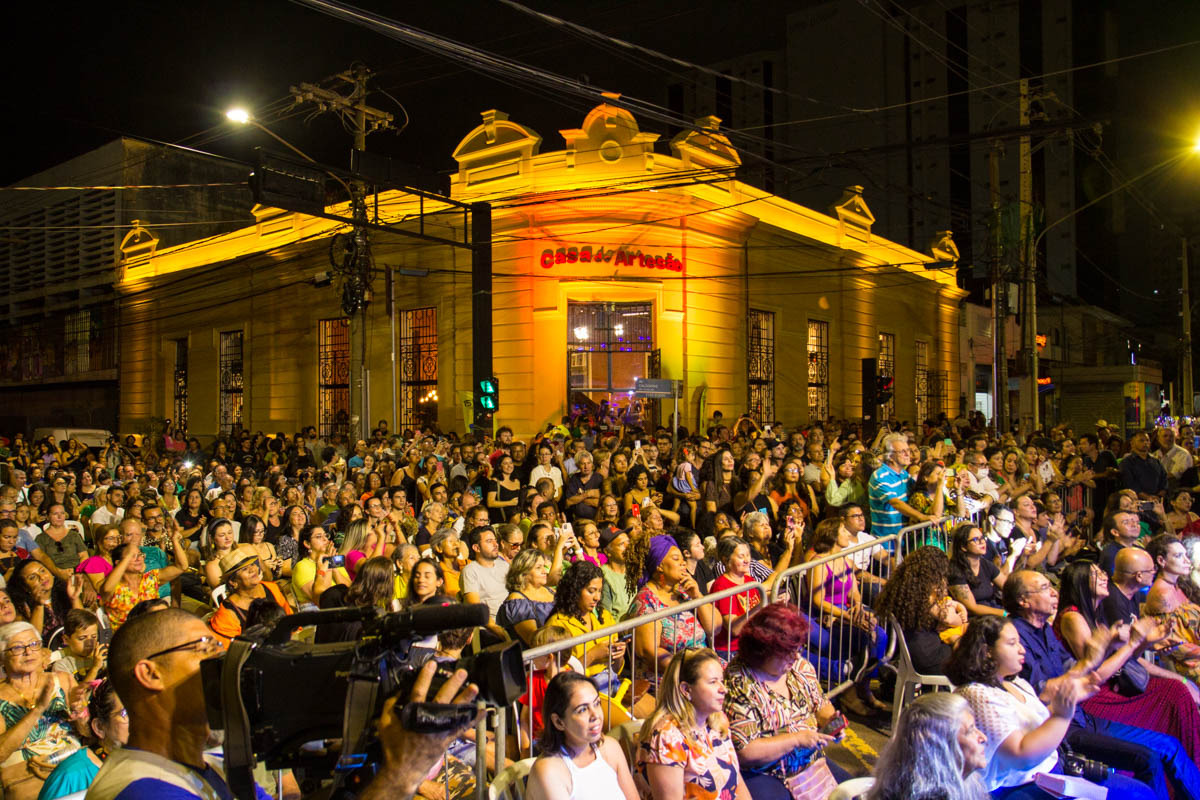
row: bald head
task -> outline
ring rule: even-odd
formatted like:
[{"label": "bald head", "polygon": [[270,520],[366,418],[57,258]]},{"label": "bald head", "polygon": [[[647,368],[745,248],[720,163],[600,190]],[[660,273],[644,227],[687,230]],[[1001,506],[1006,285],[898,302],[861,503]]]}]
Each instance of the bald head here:
[{"label": "bald head", "polygon": [[1125,547],[1118,551],[1114,563],[1114,581],[1118,586],[1136,591],[1142,587],[1151,585],[1154,579],[1155,573],[1154,563],[1149,553],[1139,547]]},{"label": "bald head", "polygon": [[141,521],[134,518],[124,518],[119,525],[119,529],[122,535],[123,540],[127,541],[134,535],[145,531]]}]

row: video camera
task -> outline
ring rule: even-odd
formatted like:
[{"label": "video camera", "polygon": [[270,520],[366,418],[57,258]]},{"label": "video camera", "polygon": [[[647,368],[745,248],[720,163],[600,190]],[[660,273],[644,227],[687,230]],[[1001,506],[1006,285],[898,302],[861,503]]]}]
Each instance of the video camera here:
[{"label": "video camera", "polygon": [[[352,607],[299,613],[282,618],[270,631],[253,629],[233,640],[226,654],[203,661],[201,670],[210,728],[224,731],[226,781],[237,798],[253,800],[255,793],[252,772],[257,761],[265,761],[268,769],[303,768],[307,776],[335,776],[335,789],[357,771],[370,769],[382,757],[373,724],[388,697],[409,697],[418,669],[410,660],[411,646],[421,637],[447,630],[485,625],[490,617],[486,604],[419,606],[403,612],[386,613],[371,607]],[[469,681],[479,685],[479,701],[498,706],[510,705],[524,690],[522,659],[516,643],[500,643],[465,657],[453,666],[468,670]],[[477,716],[476,704],[406,703],[400,713],[402,725],[413,731],[433,733],[461,729]],[[293,632],[302,626],[361,622],[363,631],[357,641],[318,644],[290,639]],[[341,751],[332,754],[310,745],[329,739],[341,739]],[[431,698],[451,673],[440,669],[428,693]]]}]

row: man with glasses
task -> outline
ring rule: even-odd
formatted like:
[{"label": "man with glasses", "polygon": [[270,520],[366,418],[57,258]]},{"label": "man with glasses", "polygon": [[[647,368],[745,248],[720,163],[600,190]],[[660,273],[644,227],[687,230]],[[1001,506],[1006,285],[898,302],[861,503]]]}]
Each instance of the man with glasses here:
[{"label": "man with glasses", "polygon": [[[1135,778],[1147,784],[1160,797],[1168,797],[1168,781],[1178,797],[1200,797],[1200,773],[1176,737],[1138,727],[1094,717],[1079,704],[1064,739],[1077,753],[1132,772]],[[1051,623],[1058,610],[1058,593],[1043,574],[1027,570],[1013,572],[1003,587],[1004,604],[1025,650],[1025,659],[1020,675],[1041,693],[1047,681],[1065,674],[1069,669],[1093,669],[1102,656],[1095,657],[1091,666],[1077,665],[1054,632]],[[1151,626],[1148,621],[1131,626],[1125,652],[1133,659],[1145,645],[1155,643],[1149,638]]]},{"label": "man with glasses", "polygon": [[906,437],[902,434],[894,433],[883,438],[883,463],[872,475],[868,484],[868,491],[871,516],[871,529],[874,536],[883,537],[899,533],[904,526],[906,517],[913,521],[923,521],[928,518],[908,504],[908,487],[909,479],[908,468],[912,460]]},{"label": "man with glasses", "polygon": [[[110,678],[126,709],[130,726],[128,744],[108,757],[87,793],[91,800],[191,800],[233,800],[222,772],[205,760],[204,749],[209,733],[200,668],[201,660],[222,654],[223,644],[201,620],[179,609],[169,609],[133,618],[115,634],[109,653]],[[394,698],[385,703],[378,727],[384,756],[378,774],[358,797],[366,800],[409,799],[459,730],[438,734],[417,734],[402,728]],[[473,685],[464,688],[467,673],[460,669],[438,692],[433,702],[470,702],[478,692]],[[437,664],[429,663],[419,675],[410,700],[423,702]],[[269,795],[256,786],[259,800],[269,800]]]},{"label": "man with glasses", "polygon": [[968,505],[974,505],[971,510],[985,509],[989,507],[1000,499],[999,486],[991,479],[988,469],[988,458],[980,451],[969,451],[965,457],[967,491],[975,497],[968,497]]}]

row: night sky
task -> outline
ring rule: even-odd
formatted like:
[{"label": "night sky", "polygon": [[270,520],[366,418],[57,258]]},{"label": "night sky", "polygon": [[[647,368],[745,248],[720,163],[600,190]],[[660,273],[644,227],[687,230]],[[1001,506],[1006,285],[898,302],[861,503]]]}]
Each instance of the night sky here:
[{"label": "night sky", "polygon": [[[123,134],[185,145],[250,162],[256,145],[277,148],[263,133],[226,122],[224,110],[241,104],[320,161],[348,167],[350,136],[334,116],[286,118],[288,85],[318,81],[360,60],[378,73],[373,105],[410,120],[403,132],[371,135],[367,149],[442,175],[440,187],[455,166],[450,155],[457,142],[479,122],[479,111],[496,107],[542,134],[546,150],[563,146],[557,129],[577,126],[593,102],[499,80],[285,0],[207,0],[196,3],[128,1],[112,4],[84,2],[13,4],[5,8],[9,33],[2,57],[8,78],[4,110],[9,147],[0,181],[11,183]],[[683,70],[660,61],[600,47],[594,42],[550,27],[495,0],[424,2],[362,0],[359,6],[413,26],[614,91],[666,106],[666,88]],[[815,0],[716,2],[712,0],[528,0],[527,5],[689,61],[707,65],[736,55],[785,47],[786,14]],[[1135,174],[1192,141],[1200,131],[1200,45],[1122,63],[1115,84],[1099,81],[1100,92],[1075,98],[1080,113],[1110,122],[1103,135],[1104,151],[1125,175]],[[1200,237],[1200,156],[1138,186],[1140,196],[1126,198],[1129,212],[1124,260],[1144,256],[1165,263],[1178,254],[1176,228]],[[1102,29],[1106,14],[1116,21],[1117,38],[1076,53],[1080,62],[1200,40],[1200,1],[1169,0],[1151,5],[1141,0],[1076,0],[1076,30]],[[830,143],[872,120],[850,117],[829,128]],[[837,64],[817,87],[822,99],[837,101]],[[871,46],[847,41],[845,58],[872,59]],[[669,136],[676,131],[642,118],[643,129]],[[1158,318],[1164,308],[1141,286]],[[1087,87],[1092,70],[1078,75],[1077,89]],[[1080,266],[1080,283],[1089,281],[1086,259]],[[931,0],[950,10],[949,0]],[[854,4],[869,0],[828,0]]]},{"label": "night sky", "polygon": [[[199,3],[163,2],[24,4],[8,8],[11,47],[3,55],[10,80],[7,132],[18,156],[6,160],[0,182],[9,183],[124,134],[193,145],[209,151],[249,160],[254,146],[269,144],[264,133],[234,129],[222,116],[232,104],[259,110],[287,96],[289,84],[316,82],[360,60],[379,73],[375,84],[402,102],[412,120],[401,134],[377,134],[368,139],[368,149],[443,172],[453,169],[452,149],[479,121],[479,111],[496,107],[540,131],[551,149],[562,146],[556,130],[578,125],[590,103],[517,88],[285,0],[209,0]],[[632,60],[603,51],[492,0],[452,0],[448,2],[375,2],[358,5],[411,25],[576,78],[661,103],[667,74],[662,62]],[[587,3],[535,2],[526,4],[674,55],[706,63],[735,53],[783,45],[782,21],[788,4],[754,1],[739,3],[742,13],[729,15],[729,4],[700,0],[593,0]],[[304,122],[302,117],[270,126],[320,160],[348,166],[350,139],[334,116]],[[404,118],[391,100],[379,93],[371,103]]]}]

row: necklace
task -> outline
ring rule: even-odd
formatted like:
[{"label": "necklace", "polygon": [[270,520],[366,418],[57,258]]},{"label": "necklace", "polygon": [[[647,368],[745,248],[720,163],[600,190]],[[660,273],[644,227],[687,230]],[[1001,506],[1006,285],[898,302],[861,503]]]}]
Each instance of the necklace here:
[{"label": "necklace", "polygon": [[40,690],[40,679],[34,687],[35,698],[30,698],[13,683],[11,679],[8,682],[9,686],[13,689],[22,700],[25,705],[25,707],[32,708],[36,705],[36,697]]}]

